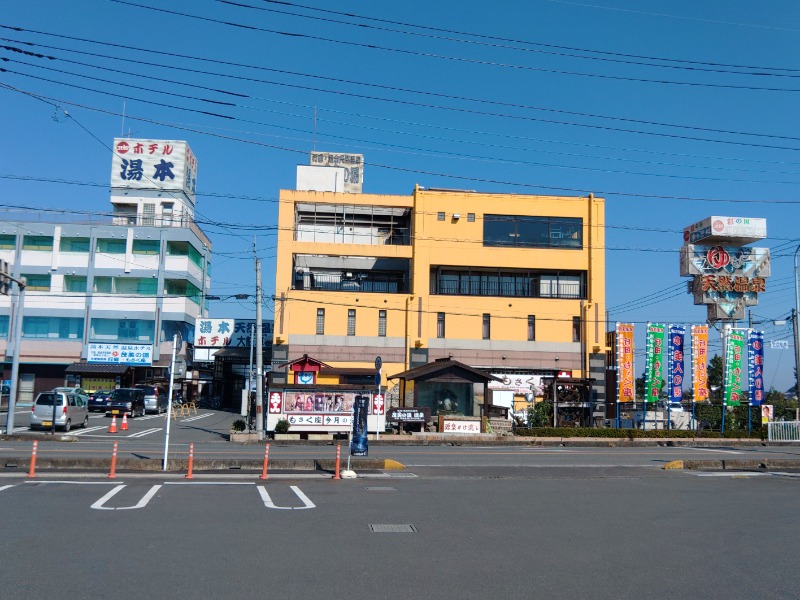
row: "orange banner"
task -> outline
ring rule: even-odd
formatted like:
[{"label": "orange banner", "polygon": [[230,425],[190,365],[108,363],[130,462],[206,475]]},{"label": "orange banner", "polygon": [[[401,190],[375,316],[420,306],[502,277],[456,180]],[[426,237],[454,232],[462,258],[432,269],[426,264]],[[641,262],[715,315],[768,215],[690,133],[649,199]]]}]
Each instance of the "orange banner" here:
[{"label": "orange banner", "polygon": [[628,324],[618,323],[616,328],[617,332],[617,402],[635,402],[635,397],[634,350],[634,324]]},{"label": "orange banner", "polygon": [[693,387],[694,401],[699,402],[708,400],[709,396],[708,379],[708,340],[709,328],[706,324],[699,326],[692,326],[691,332],[692,340]]}]

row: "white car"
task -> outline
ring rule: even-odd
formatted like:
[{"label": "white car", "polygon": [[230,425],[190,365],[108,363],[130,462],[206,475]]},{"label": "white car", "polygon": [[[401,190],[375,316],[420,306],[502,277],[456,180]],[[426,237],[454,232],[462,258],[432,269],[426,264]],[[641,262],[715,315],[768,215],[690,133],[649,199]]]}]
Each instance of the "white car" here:
[{"label": "white car", "polygon": [[74,426],[80,426],[85,428],[88,424],[88,403],[84,401],[83,397],[77,394],[53,390],[49,392],[43,392],[38,395],[31,409],[30,429],[57,427],[67,432]]}]

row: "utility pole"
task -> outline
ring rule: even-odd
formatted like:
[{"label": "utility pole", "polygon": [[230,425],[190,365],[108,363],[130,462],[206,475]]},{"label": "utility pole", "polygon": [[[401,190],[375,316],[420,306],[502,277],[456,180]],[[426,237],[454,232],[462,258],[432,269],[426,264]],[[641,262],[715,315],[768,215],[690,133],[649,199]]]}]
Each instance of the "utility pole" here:
[{"label": "utility pole", "polygon": [[[795,293],[795,308],[793,312],[793,325],[795,353],[795,372],[796,378],[795,395],[798,400],[798,409],[800,409],[800,327],[798,327],[797,317],[800,312],[800,284],[798,281],[798,253],[800,253],[800,246],[799,244],[794,254]],[[795,414],[800,417],[800,410]]]},{"label": "utility pole", "polygon": [[3,261],[0,265],[0,283],[4,294],[9,294],[11,287],[11,282],[17,283],[18,291],[16,310],[14,312],[14,342],[12,358],[11,383],[8,403],[7,424],[6,434],[10,436],[13,432],[15,408],[18,390],[19,368],[19,363],[24,302],[24,295],[26,284],[26,278],[16,279],[10,276],[9,266],[7,262]]},{"label": "utility pole", "polygon": [[261,260],[256,258],[256,338],[257,342],[256,373],[257,388],[256,393],[256,432],[259,440],[264,440],[263,397],[263,356],[262,294]]}]

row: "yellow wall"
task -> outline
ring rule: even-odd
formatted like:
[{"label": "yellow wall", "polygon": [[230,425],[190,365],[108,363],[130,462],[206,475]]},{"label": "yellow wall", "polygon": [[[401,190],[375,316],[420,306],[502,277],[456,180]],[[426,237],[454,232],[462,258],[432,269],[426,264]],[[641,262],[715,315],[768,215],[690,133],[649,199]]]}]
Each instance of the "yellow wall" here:
[{"label": "yellow wall", "polygon": [[[481,341],[483,312],[491,314],[491,344],[501,347],[503,342],[527,342],[527,315],[536,315],[536,344],[546,349],[546,343],[572,343],[572,318],[581,315],[581,300],[430,295],[430,265],[557,269],[587,271],[587,299],[584,303],[584,336],[586,353],[604,351],[605,285],[605,228],[604,199],[593,197],[566,197],[423,190],[417,187],[412,196],[362,195],[281,190],[276,277],[275,344],[290,343],[290,359],[296,358],[291,335],[314,335],[317,307],[325,308],[325,336],[346,336],[348,308],[356,308],[356,338],[377,339],[378,310],[387,310],[387,338],[404,338],[402,351],[374,347],[369,352],[394,356],[395,360],[384,359],[384,376],[407,369],[408,348],[417,344],[427,348],[436,336],[437,312],[446,312],[446,339]],[[336,244],[318,244],[294,241],[294,202],[413,207],[412,246]],[[292,258],[294,254],[317,254],[411,258],[412,271],[411,294],[394,294],[292,290]],[[583,222],[583,249],[531,249],[483,247],[483,214],[579,217]],[[369,367],[374,359],[364,355],[354,362],[351,348],[341,347],[332,356],[314,357],[334,366]],[[422,336],[418,336],[418,307],[422,300]],[[577,358],[571,365],[574,376],[582,376]],[[439,211],[445,212],[445,221],[436,220]],[[475,222],[468,222],[468,213],[475,213]]]}]

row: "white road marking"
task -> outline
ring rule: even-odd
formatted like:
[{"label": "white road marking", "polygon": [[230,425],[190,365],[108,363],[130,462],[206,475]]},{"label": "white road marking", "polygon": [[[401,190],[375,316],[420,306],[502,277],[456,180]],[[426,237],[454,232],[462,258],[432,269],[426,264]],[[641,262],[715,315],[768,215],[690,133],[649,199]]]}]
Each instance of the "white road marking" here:
[{"label": "white road marking", "polygon": [[9,484],[11,485],[7,485],[0,487],[0,492],[1,492],[7,489],[15,487],[16,484]]},{"label": "white road marking", "polygon": [[78,436],[85,435],[85,434],[100,430],[105,428],[104,424],[99,426],[89,427],[76,432],[71,432],[70,431],[71,435]]},{"label": "white road marking", "polygon": [[103,505],[126,486],[124,485],[118,485],[92,505],[91,508],[99,510],[130,510],[143,508],[152,498],[163,485],[158,484],[151,487],[151,488],[136,505],[124,507],[106,507]]},{"label": "white road marking", "polygon": [[314,508],[316,507],[304,493],[296,486],[289,486],[304,504],[304,506],[281,507],[274,504],[264,486],[259,485],[257,488],[266,507],[268,508],[284,510],[300,510]]},{"label": "white road marking", "polygon": [[689,449],[694,450],[721,453],[737,454],[741,454],[744,452],[732,450],[713,449],[709,448],[692,447]]},{"label": "white road marking", "polygon": [[213,413],[205,413],[203,414],[197,415],[193,417],[190,417],[183,419],[183,423],[188,422],[194,421],[209,416]]},{"label": "white road marking", "polygon": [[112,481],[85,481],[63,480],[29,480],[24,483],[39,484],[65,484],[88,485],[112,485],[119,484],[119,481],[114,482]]},{"label": "white road marking", "polygon": [[134,433],[127,436],[127,438],[140,438],[160,431],[164,428],[151,428],[153,429],[142,430],[144,431]]},{"label": "white road marking", "polygon": [[726,477],[730,478],[745,477],[753,477],[765,475],[768,473],[754,472],[711,472],[709,473],[695,473],[693,474],[699,477]]}]

